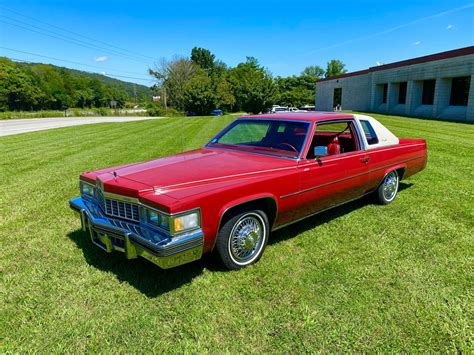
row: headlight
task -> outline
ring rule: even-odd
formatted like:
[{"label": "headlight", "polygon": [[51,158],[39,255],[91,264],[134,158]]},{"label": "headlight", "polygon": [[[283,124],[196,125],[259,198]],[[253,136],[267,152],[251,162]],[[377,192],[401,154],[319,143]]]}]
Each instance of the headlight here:
[{"label": "headlight", "polygon": [[151,224],[157,226],[166,230],[169,230],[169,218],[168,216],[158,212],[154,210],[146,209],[146,221]]},{"label": "headlight", "polygon": [[193,213],[186,214],[176,217],[172,217],[173,223],[173,232],[176,233],[182,232],[200,227],[200,220],[198,212],[191,212]]},{"label": "headlight", "polygon": [[177,216],[170,216],[155,210],[153,210],[146,208],[145,211],[145,218],[146,222],[150,224],[161,228],[167,231],[172,235],[178,234],[196,229],[201,227],[201,223],[200,214],[198,210],[194,210],[187,213],[184,213]]},{"label": "headlight", "polygon": [[80,181],[80,192],[82,196],[85,196],[94,197],[94,186],[91,184],[87,183],[83,181]]}]

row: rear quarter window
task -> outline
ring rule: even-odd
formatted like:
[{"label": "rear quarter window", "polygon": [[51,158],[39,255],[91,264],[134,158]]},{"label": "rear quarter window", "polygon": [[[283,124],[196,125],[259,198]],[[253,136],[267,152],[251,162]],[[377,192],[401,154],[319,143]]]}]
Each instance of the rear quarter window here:
[{"label": "rear quarter window", "polygon": [[370,145],[377,144],[379,141],[374,129],[373,128],[369,121],[361,120],[360,120],[367,142]]}]

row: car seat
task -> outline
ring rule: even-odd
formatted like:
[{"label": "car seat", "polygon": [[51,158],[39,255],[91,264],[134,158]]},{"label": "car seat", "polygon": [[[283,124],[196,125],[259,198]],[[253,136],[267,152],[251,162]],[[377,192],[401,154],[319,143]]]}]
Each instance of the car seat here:
[{"label": "car seat", "polygon": [[327,147],[328,156],[329,155],[336,155],[341,153],[341,146],[340,146],[338,137],[334,137],[330,144]]}]

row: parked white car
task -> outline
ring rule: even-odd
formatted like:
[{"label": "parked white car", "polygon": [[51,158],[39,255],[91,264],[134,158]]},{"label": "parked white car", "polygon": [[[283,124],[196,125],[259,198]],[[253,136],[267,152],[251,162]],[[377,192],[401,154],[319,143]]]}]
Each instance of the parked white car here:
[{"label": "parked white car", "polygon": [[286,112],[288,112],[288,106],[285,106],[273,105],[271,111],[271,113]]}]

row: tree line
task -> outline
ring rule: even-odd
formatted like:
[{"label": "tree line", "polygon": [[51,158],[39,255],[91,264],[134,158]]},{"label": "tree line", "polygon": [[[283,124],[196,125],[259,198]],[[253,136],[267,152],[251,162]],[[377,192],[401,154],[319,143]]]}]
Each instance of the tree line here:
[{"label": "tree line", "polygon": [[300,74],[287,77],[274,76],[253,57],[247,57],[245,61],[233,67],[228,66],[207,49],[196,47],[192,49],[190,57],[176,57],[161,60],[149,73],[157,80],[152,90],[144,86],[128,83],[97,74],[88,73],[47,64],[27,63],[19,63],[0,56],[0,111],[60,110],[66,107],[86,108],[115,107],[120,108],[131,102],[137,101],[150,103],[153,90],[160,98],[159,103],[150,107],[150,111],[172,108],[179,111],[191,111],[197,114],[205,115],[218,108],[228,112],[242,111],[256,113],[267,111],[274,104],[298,107],[315,104],[315,82],[324,77],[339,75],[345,72],[345,64],[338,60],[329,61],[325,69],[318,66],[308,66]]},{"label": "tree line", "polygon": [[[135,100],[135,94],[129,89],[132,84],[100,75],[82,72],[47,64],[25,63],[18,63],[6,58],[0,58],[0,111],[17,111],[22,110],[26,111],[37,110],[61,110],[67,107],[86,108],[97,108],[113,106],[119,108],[124,107],[126,103]],[[138,98],[142,100],[148,99],[151,94],[150,90],[143,86],[139,86]]]},{"label": "tree line", "polygon": [[190,57],[182,57],[176,56],[169,60],[164,59],[148,72],[158,81],[153,90],[160,96],[160,103],[165,109],[171,107],[180,111],[188,111],[204,115],[216,108],[231,112],[242,111],[256,113],[267,111],[274,104],[298,107],[315,104],[315,87],[316,81],[324,77],[339,75],[346,72],[344,63],[339,60],[333,59],[327,63],[326,69],[316,66],[306,67],[300,74],[287,77],[275,77],[253,57],[247,57],[245,61],[232,68],[216,58],[208,49],[193,47]]}]

